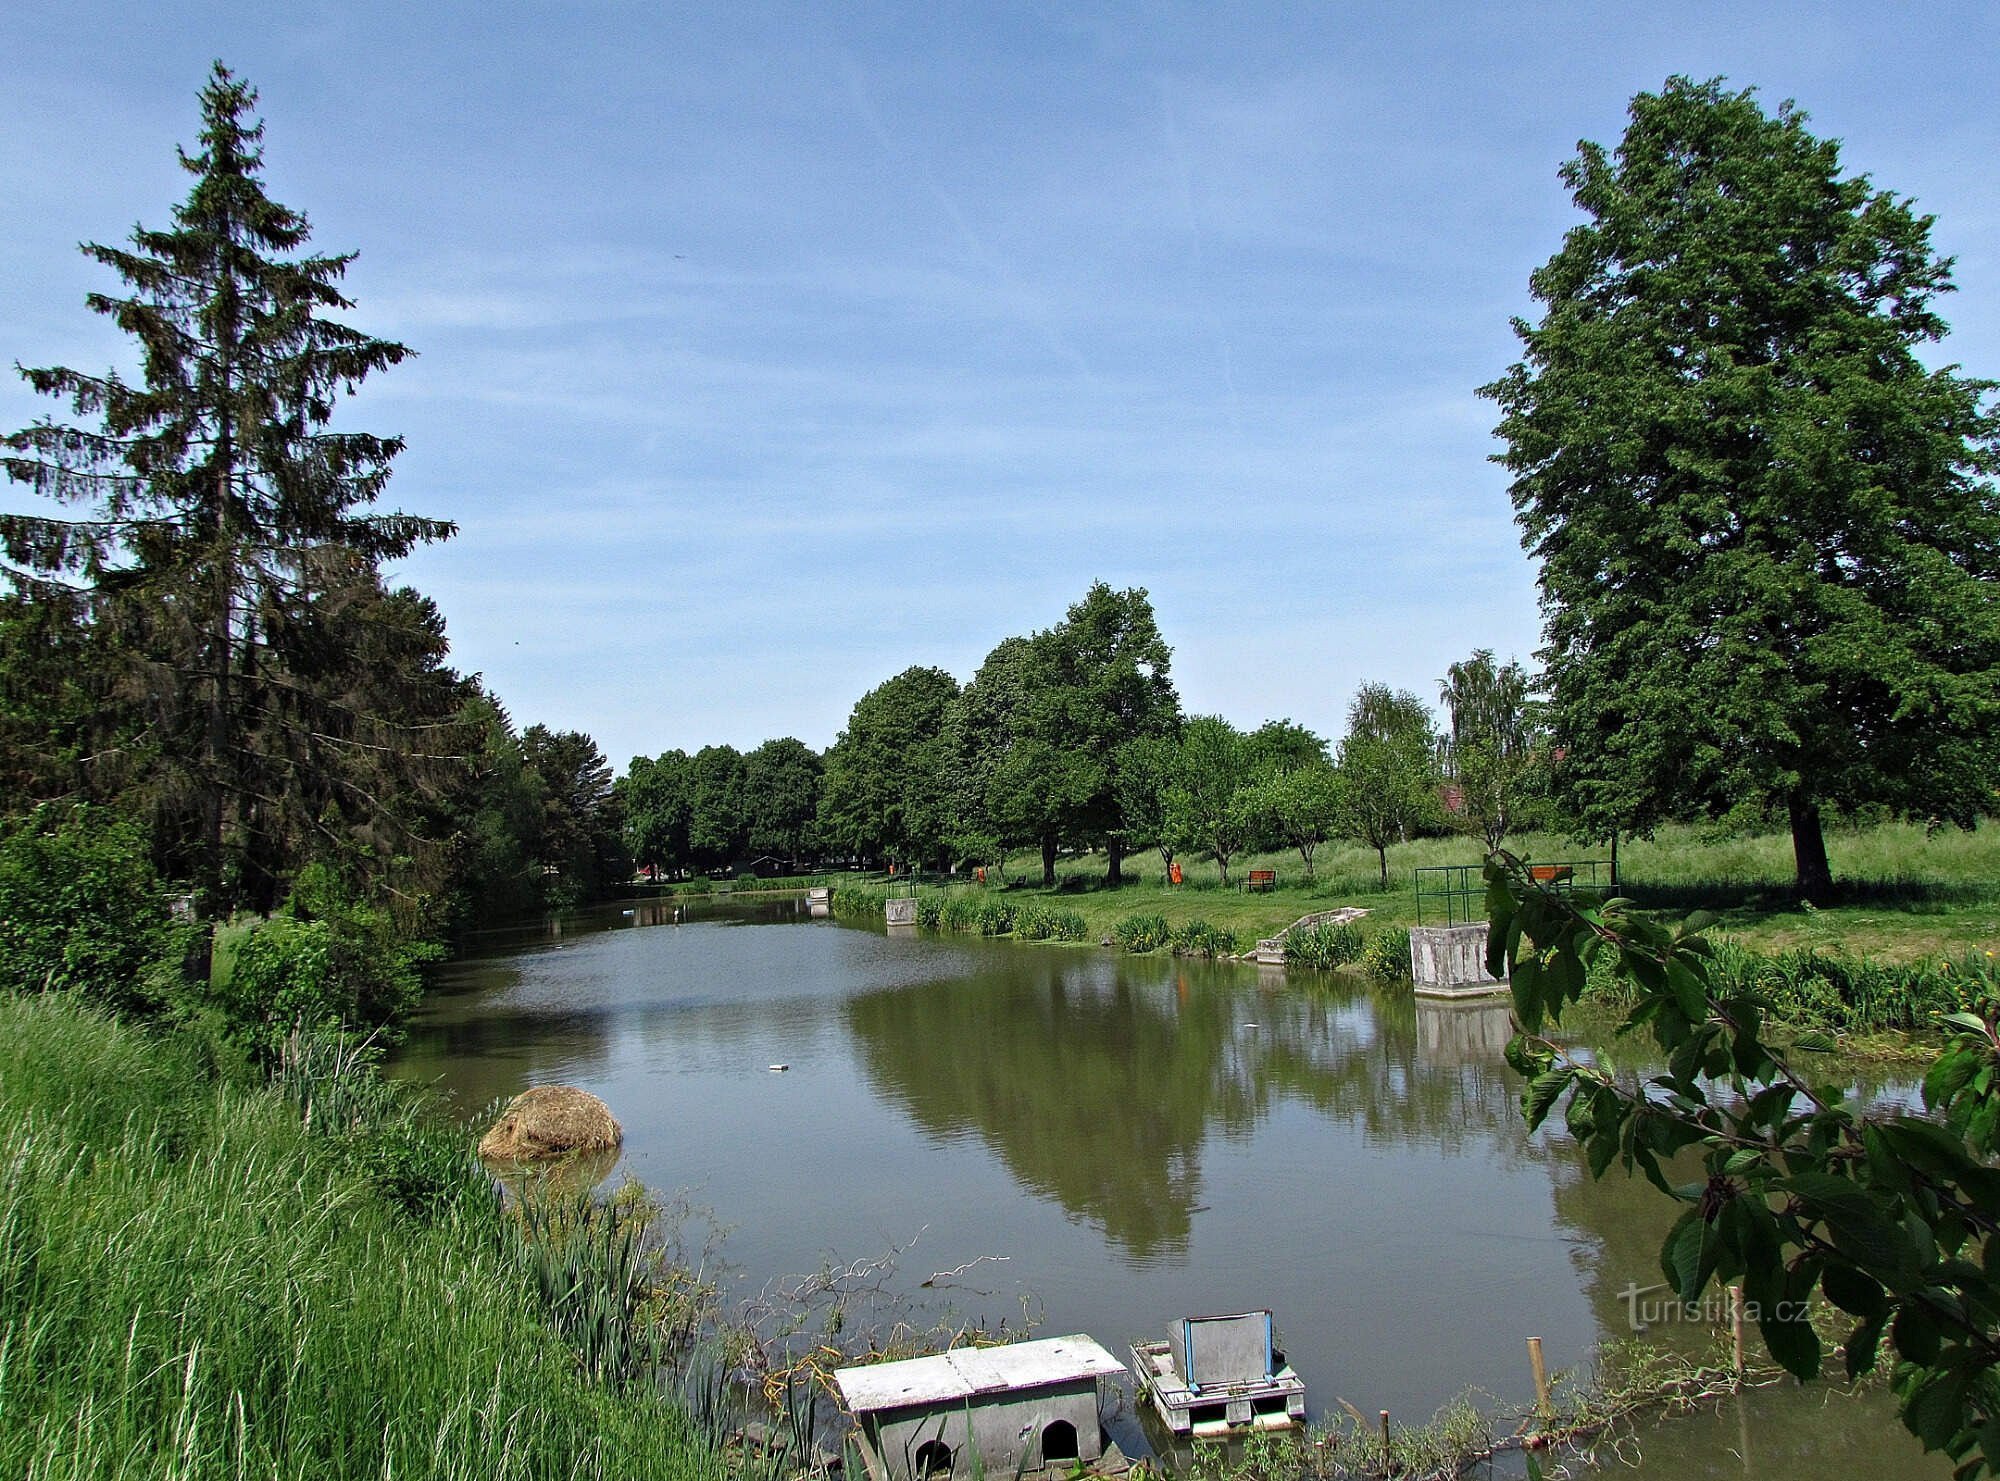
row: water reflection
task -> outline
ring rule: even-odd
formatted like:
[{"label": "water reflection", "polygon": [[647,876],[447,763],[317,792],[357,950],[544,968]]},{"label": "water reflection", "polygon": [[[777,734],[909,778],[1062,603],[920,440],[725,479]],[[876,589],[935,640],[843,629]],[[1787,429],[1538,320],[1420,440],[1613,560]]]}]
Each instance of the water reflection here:
[{"label": "water reflection", "polygon": [[[607,1100],[627,1131],[622,1168],[664,1192],[685,1187],[735,1229],[725,1249],[749,1283],[921,1239],[902,1268],[907,1294],[950,1302],[961,1315],[1016,1318],[1031,1296],[1058,1330],[1088,1330],[1116,1348],[1184,1314],[1272,1306],[1317,1413],[1343,1400],[1417,1419],[1470,1385],[1507,1404],[1529,1397],[1523,1337],[1542,1335],[1554,1367],[1579,1365],[1602,1337],[1624,1335],[1624,1286],[1658,1280],[1657,1247],[1674,1210],[1649,1186],[1618,1176],[1593,1183],[1559,1126],[1528,1136],[1503,1056],[1507,1004],[1418,1003],[1408,992],[1373,992],[1350,978],[899,934],[812,919],[804,900],[758,902],[636,906],[491,939],[481,955],[453,964],[398,1060],[401,1073],[441,1081],[470,1109],[555,1079],[579,1084]],[[920,1292],[925,1277],[981,1257],[975,1277]]]},{"label": "water reflection", "polygon": [[1192,1209],[1199,1199],[1201,1150],[1212,1130],[1227,1135],[1248,1126],[1257,1112],[1258,1091],[1246,1064],[1260,1056],[1255,1031],[1238,1029],[1233,996],[1189,985],[1190,967],[1169,991],[1136,980],[1158,978],[1105,960],[1052,955],[1047,972],[1027,975],[999,963],[963,979],[858,995],[847,1001],[844,1014],[872,1083],[929,1131],[946,1139],[970,1129],[998,1153],[1023,1187],[1096,1224],[1133,1255],[1186,1249]]}]

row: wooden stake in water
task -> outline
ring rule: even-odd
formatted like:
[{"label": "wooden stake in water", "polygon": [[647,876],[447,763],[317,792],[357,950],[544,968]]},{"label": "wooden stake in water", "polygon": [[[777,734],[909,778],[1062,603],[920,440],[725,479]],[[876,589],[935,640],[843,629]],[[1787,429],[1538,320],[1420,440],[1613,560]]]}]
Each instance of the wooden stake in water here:
[{"label": "wooden stake in water", "polygon": [[1730,1315],[1732,1338],[1733,1371],[1740,1380],[1745,1370],[1744,1306],[1742,1287],[1734,1284],[1729,1287]]},{"label": "wooden stake in water", "polygon": [[1550,1391],[1541,1338],[1537,1336],[1526,1339],[1535,1389],[1538,1414],[1546,1417],[1551,1411]]},{"label": "wooden stake in water", "polygon": [[1380,1412],[1380,1425],[1385,1467],[1387,1465],[1390,1447],[1390,1411],[1383,1408]]}]

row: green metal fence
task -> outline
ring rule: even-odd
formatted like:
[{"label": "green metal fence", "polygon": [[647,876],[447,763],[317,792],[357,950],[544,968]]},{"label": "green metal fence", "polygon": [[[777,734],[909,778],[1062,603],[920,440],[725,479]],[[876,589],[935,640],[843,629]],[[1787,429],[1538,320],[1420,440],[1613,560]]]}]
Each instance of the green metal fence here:
[{"label": "green metal fence", "polygon": [[[1486,920],[1483,864],[1418,867],[1414,871],[1417,924],[1468,924]],[[1532,862],[1528,867],[1532,879],[1542,887],[1566,892],[1578,888],[1595,891],[1610,880],[1608,861],[1594,860]]]}]

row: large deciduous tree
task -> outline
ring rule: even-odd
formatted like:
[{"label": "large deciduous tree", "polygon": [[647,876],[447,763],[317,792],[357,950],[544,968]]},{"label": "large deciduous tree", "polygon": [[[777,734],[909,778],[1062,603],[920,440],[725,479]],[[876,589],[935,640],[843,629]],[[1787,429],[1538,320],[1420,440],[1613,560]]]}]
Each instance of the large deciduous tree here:
[{"label": "large deciduous tree", "polygon": [[[1170,675],[1171,650],[1160,635],[1147,591],[1140,587],[1118,591],[1099,580],[1068,610],[1062,623],[1031,638],[1032,685],[1021,725],[1023,744],[1012,757],[1018,792],[1034,800],[1051,825],[1043,836],[1059,835],[1106,848],[1108,884],[1120,883],[1122,858],[1133,844],[1119,805],[1120,746],[1134,738],[1171,734],[1179,719],[1179,702]],[[1053,850],[1044,844],[1045,879],[1053,883]]]},{"label": "large deciduous tree", "polygon": [[816,821],[824,767],[818,754],[797,738],[783,737],[764,742],[743,758],[743,803],[747,833],[747,848],[754,854],[771,856],[793,865],[817,848]]},{"label": "large deciduous tree", "polygon": [[1951,286],[1950,263],[1931,247],[1931,219],[1865,178],[1843,175],[1836,142],[1816,138],[1790,103],[1767,115],[1750,92],[1678,78],[1636,99],[1616,152],[1586,141],[1561,174],[1586,218],[1530,281],[1542,318],[1516,324],[1523,358],[1491,386],[1525,547],[1539,560],[1554,730],[1608,825],[1644,829],[1693,805],[1720,812],[1751,798],[1789,815],[1799,892],[1813,898],[1831,889],[1821,810],[1870,804],[1966,822],[1990,803],[2000,711],[2000,515],[1989,478],[1997,459],[1990,383],[1926,365],[1916,352],[1947,333],[1934,303]]},{"label": "large deciduous tree", "polygon": [[1194,716],[1185,721],[1180,732],[1173,777],[1166,794],[1167,826],[1183,848],[1207,853],[1217,863],[1223,885],[1229,884],[1229,862],[1249,844],[1258,819],[1251,787],[1255,757],[1249,739],[1220,716]]},{"label": "large deciduous tree", "polygon": [[636,756],[617,783],[626,847],[637,862],[658,871],[677,871],[690,866],[693,804],[690,758],[684,750],[672,749],[654,758]]},{"label": "large deciduous tree", "polygon": [[945,715],[959,693],[952,675],[934,667],[912,667],[864,694],[855,704],[847,725],[827,753],[819,819],[822,837],[831,844],[867,858],[887,858],[911,864],[933,861],[943,853],[950,826],[944,758]]},{"label": "large deciduous tree", "polygon": [[[107,689],[125,727],[115,758],[143,783],[166,865],[192,874],[211,919],[243,903],[267,909],[299,854],[288,828],[323,829],[332,849],[349,845],[347,813],[392,822],[380,776],[385,758],[422,748],[389,675],[360,675],[340,658],[343,623],[405,620],[377,579],[373,564],[452,533],[444,522],[372,511],[401,440],[332,428],[336,400],[410,352],[351,327],[339,285],[352,256],[299,255],[309,238],[308,219],[265,195],[255,93],[218,64],[201,95],[200,149],[180,159],[195,183],[166,230],[135,229],[128,248],[88,245],[83,251],[124,281],[124,294],[92,293],[87,304],[138,341],[139,379],[55,367],[22,372],[35,391],[67,402],[76,424],[45,419],[6,438],[5,471],[46,502],[0,518],[8,581],[30,600],[66,605],[112,633],[119,672]],[[84,511],[73,519],[49,511],[64,505]]]},{"label": "large deciduous tree", "polygon": [[1378,683],[1363,684],[1350,704],[1347,733],[1339,748],[1337,766],[1342,779],[1340,831],[1377,850],[1383,890],[1389,888],[1386,848],[1406,840],[1436,813],[1438,745],[1430,711],[1416,695]]}]

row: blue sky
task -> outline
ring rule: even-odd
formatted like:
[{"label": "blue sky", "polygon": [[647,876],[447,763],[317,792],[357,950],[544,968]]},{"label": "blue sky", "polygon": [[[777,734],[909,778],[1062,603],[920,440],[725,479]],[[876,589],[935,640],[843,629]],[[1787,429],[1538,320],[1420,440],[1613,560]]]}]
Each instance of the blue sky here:
[{"label": "blue sky", "polygon": [[[399,568],[445,610],[460,667],[482,673],[520,722],[590,730],[610,758],[792,734],[824,747],[862,691],[912,663],[966,675],[999,638],[1053,623],[1094,578],[1151,590],[1185,705],[1248,724],[1286,715],[1334,737],[1356,684],[1381,678],[1435,699],[1437,676],[1477,645],[1529,659],[1539,620],[1478,387],[1514,358],[1509,315],[1532,312],[1525,282],[1576,218],[1555,174],[1581,137],[1615,143],[1629,96],[1679,71],[1798,99],[1849,165],[1937,214],[1936,245],[1959,259],[1945,359],[2000,373],[2000,109],[1992,83],[2000,7],[1944,4],[1380,5],[197,5],[10,6],[0,24],[0,361],[101,367],[129,357],[81,297],[108,284],[73,248],[165,219],[186,188],[171,149],[194,141],[196,92],[216,56],[261,88],[271,193],[312,216],[319,250],[357,250],[355,323],[421,352],[363,389],[344,424],[407,436],[389,503],[459,522],[461,534]],[[22,426],[45,408],[14,381],[0,387],[0,426]]]}]

